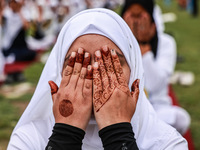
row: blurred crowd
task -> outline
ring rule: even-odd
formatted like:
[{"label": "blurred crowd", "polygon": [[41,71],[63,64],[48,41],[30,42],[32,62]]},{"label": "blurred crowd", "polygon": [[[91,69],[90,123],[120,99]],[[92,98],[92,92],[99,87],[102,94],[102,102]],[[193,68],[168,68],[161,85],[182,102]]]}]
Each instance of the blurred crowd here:
[{"label": "blurred crowd", "polygon": [[0,16],[1,20],[0,27],[0,45],[0,82],[7,80],[7,82],[11,82],[14,80],[19,80],[24,79],[21,73],[12,73],[11,75],[7,75],[7,79],[5,79],[4,70],[4,64],[11,64],[17,61],[30,61],[36,59],[38,51],[45,50],[49,50],[54,43],[56,39],[59,32],[64,24],[70,17],[79,12],[85,9],[91,8],[102,7],[111,9],[115,9],[115,8],[124,2],[121,0],[0,0]]},{"label": "blurred crowd", "polygon": [[[40,51],[49,50],[52,46],[56,40],[57,36],[60,31],[62,27],[69,18],[75,14],[85,9],[94,8],[98,7],[111,9],[113,10],[124,4],[125,0],[1,0],[0,3],[0,84],[4,81],[11,82],[14,80],[18,80],[25,79],[21,75],[21,73],[15,73],[13,78],[13,74],[5,76],[4,68],[5,64],[11,64],[17,61],[31,61],[37,59],[37,52]],[[197,0],[177,0],[178,5],[183,9],[189,10],[193,16],[196,16],[198,11],[197,6]],[[161,10],[156,5],[155,11],[159,11],[155,15],[160,13],[160,15],[155,16],[155,22],[156,20],[158,30],[164,31],[164,24],[162,18]],[[166,5],[170,5],[171,0],[162,0]]]}]

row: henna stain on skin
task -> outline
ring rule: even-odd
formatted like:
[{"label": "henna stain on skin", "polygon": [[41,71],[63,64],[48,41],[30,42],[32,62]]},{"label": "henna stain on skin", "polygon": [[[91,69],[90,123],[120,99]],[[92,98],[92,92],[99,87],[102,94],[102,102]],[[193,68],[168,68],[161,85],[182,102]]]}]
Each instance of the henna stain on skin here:
[{"label": "henna stain on skin", "polygon": [[[98,53],[100,52],[95,53],[95,59],[98,63],[99,67],[93,69],[93,78],[94,92],[93,96],[94,100],[94,107],[96,112],[98,112],[103,105],[109,100],[113,93],[115,89],[116,88],[125,93],[128,95],[131,95],[128,85],[126,81],[120,61],[115,51],[116,50],[109,50],[108,47],[103,47],[102,54],[103,58],[102,60],[101,54]],[[102,89],[99,88],[101,87]]]},{"label": "henna stain on skin", "polygon": [[81,67],[87,68],[87,67],[90,63],[91,58],[90,54],[86,52],[84,58],[83,62],[83,66]]},{"label": "henna stain on skin", "polygon": [[73,112],[74,108],[73,110],[73,106],[70,100],[65,99],[61,101],[59,105],[59,110],[60,114],[64,117],[66,117],[70,116]]},{"label": "henna stain on skin", "polygon": [[136,79],[133,83],[131,87],[131,94],[132,98],[134,95],[137,101],[138,100],[139,94],[139,87],[140,79]]},{"label": "henna stain on skin", "polygon": [[80,49],[79,47],[78,52],[76,56],[76,61],[77,63],[81,63],[82,64],[83,63],[84,55],[84,51],[81,47]]},{"label": "henna stain on skin", "polygon": [[93,78],[93,70],[90,64],[87,69],[86,75],[85,78],[88,79],[92,80]]},{"label": "henna stain on skin", "polygon": [[50,81],[48,82],[51,88],[51,95],[56,94],[58,90],[58,86],[52,81]]},{"label": "henna stain on skin", "polygon": [[72,53],[69,59],[68,60],[67,65],[71,67],[74,67],[75,62],[76,58],[76,52],[72,52]]}]

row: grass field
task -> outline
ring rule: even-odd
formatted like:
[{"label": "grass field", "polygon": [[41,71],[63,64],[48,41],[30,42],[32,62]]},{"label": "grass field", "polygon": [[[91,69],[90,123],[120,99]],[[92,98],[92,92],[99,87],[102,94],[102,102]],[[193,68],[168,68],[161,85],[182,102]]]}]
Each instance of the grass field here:
[{"label": "grass field", "polygon": [[[178,53],[179,57],[180,55],[184,60],[176,65],[176,70],[189,71],[193,72],[195,75],[195,82],[192,86],[186,87],[179,85],[173,85],[174,90],[179,100],[181,106],[187,110],[190,113],[192,121],[191,124],[191,129],[195,147],[198,150],[200,149],[200,99],[199,101],[200,95],[200,71],[199,67],[200,63],[200,16],[194,18],[187,12],[179,9],[176,3],[174,0],[170,6],[164,6],[162,0],[156,0],[161,7],[164,13],[170,12],[174,12],[177,16],[177,21],[175,22],[166,23],[166,32],[172,34],[177,42]],[[5,150],[11,133],[18,120],[28,103],[32,96],[35,87],[37,83],[42,70],[44,65],[41,63],[36,63],[29,68],[25,70],[25,74],[27,81],[31,83],[32,87],[26,94],[15,99],[11,98],[7,98],[0,94],[0,150]]]}]

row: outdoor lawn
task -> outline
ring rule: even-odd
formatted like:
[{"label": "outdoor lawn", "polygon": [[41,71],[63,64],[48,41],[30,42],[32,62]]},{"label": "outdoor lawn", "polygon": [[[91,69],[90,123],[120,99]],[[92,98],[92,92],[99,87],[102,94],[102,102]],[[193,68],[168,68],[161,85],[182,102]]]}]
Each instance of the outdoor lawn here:
[{"label": "outdoor lawn", "polygon": [[[181,57],[181,61],[176,64],[176,70],[185,71],[190,71],[194,73],[195,77],[195,82],[190,86],[183,86],[178,84],[172,85],[181,106],[189,112],[191,116],[191,127],[192,137],[194,141],[195,147],[196,150],[200,149],[200,86],[200,30],[200,13],[198,17],[192,17],[187,11],[179,9],[175,0],[170,6],[165,6],[162,0],[156,0],[161,7],[164,13],[172,12],[176,14],[177,18],[176,22],[170,22],[165,24],[166,32],[172,35],[175,39],[177,43],[177,52],[180,59]],[[0,87],[0,150],[5,150],[7,146],[11,133],[18,120],[26,107],[31,98],[41,73],[44,66],[45,65],[40,62],[35,63],[25,70],[25,75],[28,83],[21,84],[20,86],[15,84]],[[18,90],[21,88],[28,89],[24,92],[23,90]],[[20,93],[25,93],[21,96]],[[5,94],[7,91],[9,94]]]}]

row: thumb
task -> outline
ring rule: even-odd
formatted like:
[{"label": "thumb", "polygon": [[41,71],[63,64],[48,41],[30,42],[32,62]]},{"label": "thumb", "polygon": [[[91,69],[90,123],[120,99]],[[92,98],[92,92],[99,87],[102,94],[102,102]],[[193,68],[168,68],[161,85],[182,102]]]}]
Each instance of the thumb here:
[{"label": "thumb", "polygon": [[55,97],[56,95],[54,94],[56,94],[58,90],[58,86],[56,85],[57,84],[52,81],[47,82],[49,83],[51,89],[51,93],[53,101],[54,103]]},{"label": "thumb", "polygon": [[139,87],[140,79],[136,79],[133,83],[131,87],[131,95],[134,99],[135,97],[136,103],[137,103],[139,95]]}]

